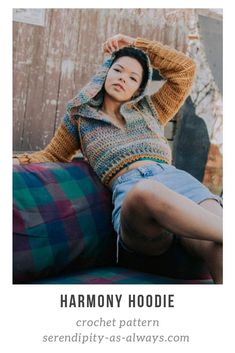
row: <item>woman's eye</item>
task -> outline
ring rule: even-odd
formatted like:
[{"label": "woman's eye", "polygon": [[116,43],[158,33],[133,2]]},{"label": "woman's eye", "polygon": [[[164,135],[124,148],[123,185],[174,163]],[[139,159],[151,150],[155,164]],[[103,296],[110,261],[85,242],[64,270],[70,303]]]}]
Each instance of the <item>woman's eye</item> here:
[{"label": "woman's eye", "polygon": [[136,82],[138,81],[134,78],[132,76],[131,79],[135,81]]},{"label": "woman's eye", "polygon": [[115,71],[120,72],[120,71],[121,70],[117,69],[114,68]]}]

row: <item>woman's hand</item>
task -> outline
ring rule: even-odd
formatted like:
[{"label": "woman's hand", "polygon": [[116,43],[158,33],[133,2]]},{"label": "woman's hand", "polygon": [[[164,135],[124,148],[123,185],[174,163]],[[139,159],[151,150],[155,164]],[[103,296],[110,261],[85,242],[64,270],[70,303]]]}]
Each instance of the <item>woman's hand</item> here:
[{"label": "woman's hand", "polygon": [[103,52],[106,53],[112,54],[112,52],[122,48],[126,46],[129,46],[134,45],[135,38],[121,34],[118,34],[114,36],[107,39],[108,40],[104,43],[103,44]]}]

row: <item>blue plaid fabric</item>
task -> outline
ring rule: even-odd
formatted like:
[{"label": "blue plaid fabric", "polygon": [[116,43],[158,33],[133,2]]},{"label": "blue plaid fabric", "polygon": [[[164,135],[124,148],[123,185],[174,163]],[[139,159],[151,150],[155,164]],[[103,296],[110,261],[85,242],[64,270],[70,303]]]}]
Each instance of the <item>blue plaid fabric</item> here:
[{"label": "blue plaid fabric", "polygon": [[14,166],[13,181],[14,190],[13,195],[14,199],[13,210],[13,246],[14,250],[13,263],[13,277],[15,283],[27,283],[34,279],[57,274],[68,268],[76,268],[80,269],[102,264],[109,264],[113,262],[115,251],[115,237],[111,222],[111,195],[95,176],[85,161],[74,161],[70,163],[45,163]]}]

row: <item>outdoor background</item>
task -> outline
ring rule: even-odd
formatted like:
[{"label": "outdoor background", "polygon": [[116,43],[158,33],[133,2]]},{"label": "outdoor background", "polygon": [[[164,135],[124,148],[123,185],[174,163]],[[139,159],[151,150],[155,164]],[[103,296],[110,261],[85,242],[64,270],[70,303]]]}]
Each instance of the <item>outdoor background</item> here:
[{"label": "outdoor background", "polygon": [[[44,148],[50,141],[64,114],[67,101],[71,99],[91,77],[104,59],[101,45],[109,37],[118,33],[160,41],[188,54],[197,62],[197,76],[190,96],[184,106],[164,131],[173,150],[173,163],[178,167],[188,171],[217,194],[222,194],[222,21],[222,10],[217,9],[32,9],[14,9],[13,15],[13,150],[18,152],[23,151],[35,151]],[[151,91],[156,91],[163,82],[158,72],[154,72]]]}]

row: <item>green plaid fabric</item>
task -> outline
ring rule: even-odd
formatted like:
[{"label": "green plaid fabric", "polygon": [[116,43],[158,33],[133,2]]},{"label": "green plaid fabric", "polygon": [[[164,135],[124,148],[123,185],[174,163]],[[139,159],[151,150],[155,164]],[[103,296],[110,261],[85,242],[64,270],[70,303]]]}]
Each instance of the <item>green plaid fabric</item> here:
[{"label": "green plaid fabric", "polygon": [[28,283],[34,279],[58,274],[67,269],[79,268],[79,269],[113,263],[115,254],[115,237],[111,222],[111,195],[95,176],[88,165],[83,161],[75,160],[70,163],[45,163],[14,166],[13,179],[13,195],[14,199],[13,210],[13,229],[14,233],[13,244],[14,249],[13,266],[13,283]]}]

